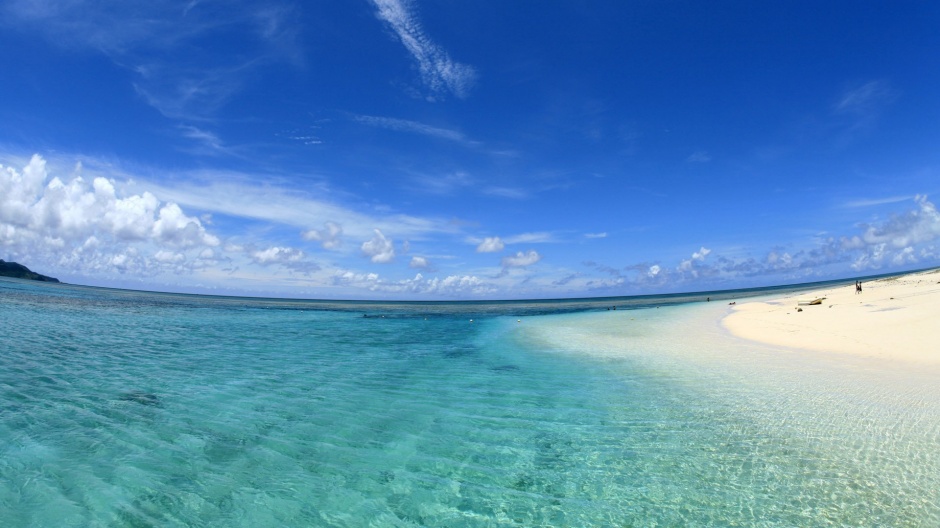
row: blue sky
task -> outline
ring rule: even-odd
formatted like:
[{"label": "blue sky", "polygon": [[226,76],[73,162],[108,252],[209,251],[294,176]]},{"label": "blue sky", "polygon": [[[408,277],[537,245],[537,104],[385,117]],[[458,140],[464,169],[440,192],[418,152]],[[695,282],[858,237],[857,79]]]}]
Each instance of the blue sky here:
[{"label": "blue sky", "polygon": [[608,296],[781,284],[940,265],[940,95],[940,4],[832,2],[531,2],[356,0],[310,2],[9,0],[0,7],[0,256],[69,282],[168,291],[323,298],[467,299]]}]

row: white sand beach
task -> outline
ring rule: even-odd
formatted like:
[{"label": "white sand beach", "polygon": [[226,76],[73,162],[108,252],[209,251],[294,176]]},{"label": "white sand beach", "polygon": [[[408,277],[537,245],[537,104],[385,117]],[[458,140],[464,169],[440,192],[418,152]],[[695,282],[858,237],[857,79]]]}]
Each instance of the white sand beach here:
[{"label": "white sand beach", "polygon": [[[863,282],[862,293],[856,293],[854,285],[848,285],[794,294],[763,302],[747,302],[736,304],[723,320],[723,326],[737,337],[789,348],[851,354],[891,361],[903,361],[940,365],[940,268],[901,276]],[[809,301],[814,299],[823,299],[819,305],[800,305],[800,301]]]}]

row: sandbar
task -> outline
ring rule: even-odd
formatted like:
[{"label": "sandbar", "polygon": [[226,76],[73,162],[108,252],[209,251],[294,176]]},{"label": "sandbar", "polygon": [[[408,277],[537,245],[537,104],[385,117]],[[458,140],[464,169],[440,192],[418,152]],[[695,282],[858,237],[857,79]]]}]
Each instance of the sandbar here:
[{"label": "sandbar", "polygon": [[[856,293],[854,284],[801,292],[765,301],[746,302],[734,305],[721,322],[733,336],[785,348],[848,354],[891,361],[901,361],[936,365],[940,364],[940,269],[919,272],[862,282],[862,293]],[[822,299],[821,304],[809,305],[802,304],[815,299]]]}]

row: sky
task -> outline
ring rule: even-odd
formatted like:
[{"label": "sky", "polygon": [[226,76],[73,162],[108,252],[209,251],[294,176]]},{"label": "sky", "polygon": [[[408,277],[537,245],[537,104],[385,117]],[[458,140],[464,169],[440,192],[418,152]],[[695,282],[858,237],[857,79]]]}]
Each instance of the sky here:
[{"label": "sky", "polygon": [[173,292],[334,299],[496,299],[613,296],[778,285],[940,266],[940,30],[940,4],[933,2],[685,2],[681,1],[495,2],[484,0],[162,1],[6,0],[0,11],[0,257],[70,283]]}]

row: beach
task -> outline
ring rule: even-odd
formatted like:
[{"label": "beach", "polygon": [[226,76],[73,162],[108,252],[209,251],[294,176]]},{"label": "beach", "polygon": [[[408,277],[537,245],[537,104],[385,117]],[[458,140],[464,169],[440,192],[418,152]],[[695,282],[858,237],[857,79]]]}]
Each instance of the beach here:
[{"label": "beach", "polygon": [[[791,294],[768,300],[736,303],[722,322],[724,328],[737,337],[772,345],[795,349],[846,354],[895,362],[909,362],[924,365],[940,365],[940,350],[936,347],[940,340],[940,269],[862,282],[862,292],[857,292],[853,284]],[[821,299],[819,304],[810,305],[806,302]]]}]

